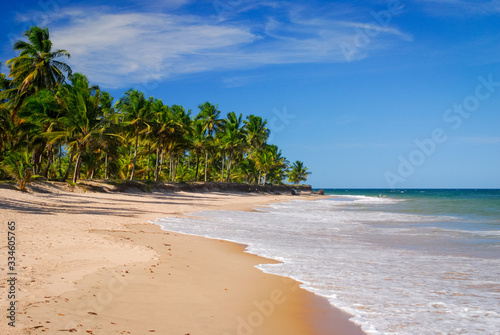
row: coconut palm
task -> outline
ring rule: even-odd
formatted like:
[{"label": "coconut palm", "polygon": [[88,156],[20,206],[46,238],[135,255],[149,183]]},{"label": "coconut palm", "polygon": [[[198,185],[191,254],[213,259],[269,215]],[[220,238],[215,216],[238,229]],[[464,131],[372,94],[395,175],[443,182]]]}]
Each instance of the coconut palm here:
[{"label": "coconut palm", "polygon": [[12,123],[12,119],[8,109],[1,106],[0,104],[0,157],[3,152],[8,148],[9,144],[12,144],[11,137],[13,134],[13,130],[14,128]]},{"label": "coconut palm", "polygon": [[[5,73],[0,73],[0,91],[2,92],[9,89],[10,88],[12,88],[12,81],[8,79]],[[5,97],[1,96],[0,97],[0,104],[4,103],[5,101]],[[1,61],[0,64],[0,70],[2,66],[2,65]]]},{"label": "coconut palm", "polygon": [[265,185],[268,180],[268,176],[272,176],[272,181],[277,182],[281,182],[283,172],[286,166],[287,161],[282,155],[281,150],[275,145],[267,145],[259,151],[255,159],[255,163],[257,168],[260,172],[262,177],[262,185]]},{"label": "coconut palm", "polygon": [[119,157],[119,149],[125,139],[120,134],[122,129],[120,123],[119,115],[113,105],[113,97],[107,92],[102,92],[101,97],[101,105],[103,109],[104,117],[104,130],[101,136],[100,142],[100,148],[104,154],[104,178],[108,180],[109,174],[108,167],[110,163],[118,161]]},{"label": "coconut palm", "polygon": [[184,107],[178,105],[169,106],[169,115],[168,128],[169,130],[165,139],[165,150],[169,158],[169,179],[175,181],[180,158],[183,157],[185,152],[190,147],[188,139],[191,128],[191,122],[190,111],[186,111]]},{"label": "coconut palm", "polygon": [[247,141],[249,145],[250,150],[254,151],[260,149],[266,142],[270,134],[270,130],[266,127],[267,123],[267,120],[263,120],[262,117],[256,116],[252,114],[246,117],[248,118],[244,121],[246,129],[246,135]]},{"label": "coconut palm", "polygon": [[203,123],[200,120],[193,122],[193,123],[190,135],[190,140],[192,148],[196,156],[196,166],[194,180],[197,181],[198,179],[200,157],[202,153],[205,149],[205,144],[207,140],[205,128]]},{"label": "coconut palm", "polygon": [[169,107],[163,103],[161,99],[154,99],[151,105],[151,111],[153,115],[153,121],[151,124],[151,131],[149,135],[150,141],[153,145],[153,147],[156,151],[156,157],[154,177],[155,177],[155,181],[158,181],[160,176],[160,169],[163,161],[164,149],[165,140],[167,135],[171,130],[171,113]]},{"label": "coconut palm", "polygon": [[46,179],[51,165],[54,161],[54,150],[60,143],[49,141],[49,133],[62,130],[63,126],[60,121],[65,112],[57,100],[52,91],[42,90],[36,94],[27,98],[24,103],[18,114],[19,120],[17,128],[19,129],[23,136],[29,139],[27,146],[32,152],[34,167],[34,173],[38,175],[42,164],[42,158],[46,159],[46,166],[43,175]]},{"label": "coconut palm", "polygon": [[288,173],[288,180],[293,183],[296,184],[300,184],[301,181],[306,181],[308,176],[312,173],[306,170],[309,168],[305,167],[303,162],[296,160],[293,164],[290,169]]},{"label": "coconut palm", "polygon": [[0,166],[3,170],[18,182],[18,188],[20,191],[24,191],[27,184],[31,181],[33,172],[32,169],[31,158],[29,152],[26,150],[19,152],[17,151],[9,152],[0,164]]},{"label": "coconut palm", "polygon": [[73,183],[79,178],[83,156],[86,150],[90,151],[98,146],[101,136],[105,129],[104,108],[102,104],[102,93],[98,86],[90,86],[87,79],[84,75],[76,73],[70,79],[72,84],[65,84],[61,86],[57,93],[57,98],[67,113],[60,120],[64,126],[63,130],[50,133],[49,136],[53,142],[63,139],[66,140],[71,151],[70,164],[74,156],[76,156],[76,162],[73,177]]},{"label": "coconut palm", "polygon": [[[223,126],[222,124],[223,131],[219,133],[220,135],[220,142],[222,146],[223,152],[227,154],[227,162],[226,181],[230,181],[230,174],[232,165],[234,160],[236,156],[242,152],[244,147],[246,134],[245,129],[243,125],[241,112],[238,117],[235,112],[231,112],[227,114],[227,118],[223,122]],[[222,179],[224,179],[224,171],[222,171]],[[224,157],[223,159],[223,166],[224,164]]]},{"label": "coconut palm", "polygon": [[151,126],[153,122],[153,114],[151,109],[152,99],[146,99],[144,93],[137,90],[128,90],[125,94],[116,104],[116,108],[120,110],[123,116],[123,126],[128,127],[129,129],[129,135],[135,139],[133,160],[130,180],[134,179],[135,170],[137,162],[137,158],[139,139],[140,135],[148,134],[151,130]]},{"label": "coconut palm", "polygon": [[199,112],[195,119],[204,121],[204,127],[206,131],[209,135],[213,135],[218,129],[222,121],[219,117],[221,112],[216,108],[218,107],[208,102],[206,102],[198,106]]},{"label": "coconut palm", "polygon": [[[221,125],[222,119],[219,118],[221,112],[216,108],[218,107],[208,102],[206,102],[198,106],[200,113],[196,116],[195,120],[202,120],[204,124],[205,136],[208,137],[213,137]],[[207,181],[208,161],[208,149],[205,152],[205,171],[204,180]]]},{"label": "coconut palm", "polygon": [[67,64],[57,60],[60,56],[69,58],[70,54],[65,50],[52,50],[52,43],[50,39],[48,28],[41,28],[37,26],[33,26],[23,34],[29,41],[19,40],[14,43],[14,50],[21,52],[18,56],[7,61],[6,63],[10,68],[10,76],[15,87],[5,93],[11,93],[15,90],[14,109],[16,112],[27,95],[31,95],[43,89],[52,89],[64,82],[67,76],[71,76],[72,70]]},{"label": "coconut palm", "polygon": [[[2,153],[7,149],[7,145],[12,143],[11,138],[13,130],[13,125],[11,115],[7,105],[8,99],[4,94],[5,91],[12,88],[12,84],[11,80],[7,79],[5,73],[0,73],[0,158]],[[0,69],[2,64],[0,61]]]},{"label": "coconut palm", "polygon": [[237,167],[237,175],[240,181],[243,181],[247,183],[257,183],[259,174],[255,165],[255,161],[250,159],[247,157],[240,162]]}]

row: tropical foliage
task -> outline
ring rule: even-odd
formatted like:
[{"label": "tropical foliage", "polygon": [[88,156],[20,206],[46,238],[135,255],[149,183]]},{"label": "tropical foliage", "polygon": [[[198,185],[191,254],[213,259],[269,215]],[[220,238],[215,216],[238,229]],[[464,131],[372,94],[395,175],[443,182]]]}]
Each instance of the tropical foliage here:
[{"label": "tropical foliage", "polygon": [[195,114],[179,105],[167,105],[160,99],[146,96],[144,92],[132,89],[116,100],[98,86],[90,84],[85,74],[72,73],[70,66],[58,59],[70,56],[66,50],[53,50],[48,28],[30,27],[24,35],[27,41],[19,40],[14,45],[14,49],[20,52],[18,56],[6,62],[10,74],[0,73],[0,179],[12,178],[17,181],[20,188],[24,188],[34,175],[53,180],[68,180],[71,175],[73,183],[80,179],[134,179],[172,182],[195,181],[211,181],[240,182],[260,184],[280,184],[288,177],[289,182],[298,183],[306,180],[309,173],[299,160],[289,170],[289,164],[278,147],[267,142],[270,132],[265,119],[256,115],[245,116],[231,111],[223,116],[217,105],[207,102],[200,104]]},{"label": "tropical foliage", "polygon": [[308,176],[312,173],[308,171],[308,168],[304,166],[303,162],[299,161],[295,161],[290,168],[288,175],[288,180],[293,183],[296,184],[300,184],[301,181],[306,181]]}]

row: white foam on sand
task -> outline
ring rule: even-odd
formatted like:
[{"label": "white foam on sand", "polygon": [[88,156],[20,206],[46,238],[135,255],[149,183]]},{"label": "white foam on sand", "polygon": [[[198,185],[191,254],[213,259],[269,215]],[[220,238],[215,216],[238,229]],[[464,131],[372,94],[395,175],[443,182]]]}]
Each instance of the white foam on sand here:
[{"label": "white foam on sand", "polygon": [[[437,233],[427,226],[420,228],[414,224],[431,224],[450,219],[437,216],[367,210],[368,206],[381,206],[401,201],[387,198],[348,196],[334,201],[324,200],[311,202],[301,201],[273,204],[256,212],[236,212],[228,211],[200,212],[195,215],[217,220],[185,218],[160,219],[157,223],[167,230],[232,241],[249,245],[248,252],[281,261],[283,264],[265,264],[258,267],[266,272],[287,276],[302,282],[304,288],[328,298],[331,303],[353,315],[353,321],[361,325],[367,334],[433,334],[500,334],[500,260],[462,253],[454,243],[460,231],[441,231]],[[454,253],[447,253],[446,249],[442,249],[443,243],[453,245]]]}]

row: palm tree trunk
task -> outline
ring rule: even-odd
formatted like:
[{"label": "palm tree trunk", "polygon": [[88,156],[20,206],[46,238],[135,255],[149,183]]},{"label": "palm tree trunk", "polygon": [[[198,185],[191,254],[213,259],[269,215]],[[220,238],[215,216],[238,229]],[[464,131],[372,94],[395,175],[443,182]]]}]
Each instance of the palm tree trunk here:
[{"label": "palm tree trunk", "polygon": [[155,168],[155,173],[154,178],[155,176],[155,181],[158,181],[159,173],[159,152],[160,148],[158,146],[156,150]]},{"label": "palm tree trunk", "polygon": [[38,173],[36,174],[39,174],[42,166],[43,154],[43,152],[39,154],[38,159]]},{"label": "palm tree trunk", "polygon": [[200,155],[197,155],[196,165],[196,169],[194,181],[197,181],[198,179],[199,165]]},{"label": "palm tree trunk", "polygon": [[225,157],[223,153],[222,156],[222,162],[221,177],[221,182],[225,181],[224,180],[224,169]]},{"label": "palm tree trunk", "polygon": [[43,176],[46,178],[48,178],[48,174],[52,160],[52,153],[50,149],[48,156],[47,165],[44,172]]},{"label": "palm tree trunk", "polygon": [[59,144],[58,165],[59,177],[62,178],[62,168],[61,164],[62,156],[62,145],[61,143]]},{"label": "palm tree trunk", "polygon": [[205,182],[207,182],[207,178],[208,162],[208,151],[206,151],[205,164],[204,179]]},{"label": "palm tree trunk", "polygon": [[226,177],[226,182],[230,182],[230,173],[232,162],[232,155],[229,155],[228,158],[227,168]]},{"label": "palm tree trunk", "polygon": [[169,155],[169,161],[168,165],[169,171],[169,181],[171,181],[172,177],[172,158],[170,152]]},{"label": "palm tree trunk", "polygon": [[74,171],[73,180],[72,178],[73,183],[77,183],[76,182],[78,178],[80,173],[81,159],[81,153],[79,153],[77,159],[77,160]]},{"label": "palm tree trunk", "polygon": [[71,170],[71,167],[72,161],[74,157],[74,153],[72,152],[70,157],[69,160],[68,167],[65,174],[63,180],[61,181],[66,181],[68,179],[70,170]]},{"label": "palm tree trunk", "polygon": [[134,177],[136,162],[137,157],[138,143],[138,139],[139,135],[137,132],[135,143],[135,148],[133,162],[132,170],[130,178],[131,182],[132,181]]},{"label": "palm tree trunk", "polygon": [[148,143],[148,155],[147,172],[147,180],[150,180],[150,143]]},{"label": "palm tree trunk", "polygon": [[37,150],[33,149],[32,157],[33,167],[33,174],[37,175],[37,164],[36,155],[36,151]]},{"label": "palm tree trunk", "polygon": [[108,178],[107,174],[108,166],[108,156],[106,152],[105,155],[105,166],[104,177],[106,181]]},{"label": "palm tree trunk", "polygon": [[164,151],[162,147],[161,152],[160,160],[159,171],[159,176],[157,177],[160,177],[162,172],[163,165],[164,155]]},{"label": "palm tree trunk", "polygon": [[177,182],[177,172],[179,164],[179,157],[178,155],[174,161],[174,172],[173,170],[174,176],[174,181]]},{"label": "palm tree trunk", "polygon": [[[57,162],[57,155],[56,151],[52,151],[52,162],[55,163]],[[57,175],[55,172],[53,176],[56,176]]]}]

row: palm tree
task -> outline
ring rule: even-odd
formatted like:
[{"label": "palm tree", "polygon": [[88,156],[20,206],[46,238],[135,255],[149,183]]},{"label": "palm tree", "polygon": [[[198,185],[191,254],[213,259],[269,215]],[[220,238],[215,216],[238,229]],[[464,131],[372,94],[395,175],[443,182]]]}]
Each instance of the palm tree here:
[{"label": "palm tree", "polygon": [[[213,137],[215,132],[217,131],[220,126],[222,121],[219,117],[221,112],[216,108],[218,107],[208,102],[206,102],[198,106],[198,108],[200,111],[198,115],[196,116],[195,120],[202,120],[204,124],[205,136],[208,137]],[[208,149],[205,152],[205,173],[204,180],[207,181],[208,161]]]},{"label": "palm tree", "polygon": [[[238,117],[235,112],[230,112],[225,120],[223,120],[223,132],[220,133],[220,139],[224,150],[227,155],[227,162],[226,181],[230,181],[230,177],[231,167],[236,155],[240,153],[243,149],[246,135],[242,120],[242,116],[241,112]],[[222,179],[224,179],[224,171],[222,171]],[[223,158],[223,166],[224,164],[224,156]]]},{"label": "palm tree", "polygon": [[135,170],[137,161],[138,145],[140,135],[149,133],[151,130],[151,125],[153,122],[153,114],[151,109],[152,97],[148,101],[145,97],[144,93],[137,90],[128,90],[125,94],[116,104],[116,108],[120,110],[123,115],[124,120],[123,125],[130,127],[130,134],[135,138],[134,153],[130,180],[134,179]]},{"label": "palm tree", "polygon": [[20,191],[24,191],[27,184],[31,181],[32,175],[32,168],[30,154],[26,149],[20,152],[16,151],[8,153],[5,158],[1,161],[0,167],[5,171],[13,178],[18,182],[18,188]]},{"label": "palm tree", "polygon": [[110,160],[116,162],[119,157],[119,149],[124,139],[120,134],[122,129],[119,123],[119,116],[112,103],[114,98],[107,92],[102,92],[101,101],[101,105],[103,109],[105,127],[100,140],[100,144],[103,152],[104,152],[104,180],[109,178],[108,168]]},{"label": "palm tree", "polygon": [[237,167],[237,175],[240,181],[243,181],[247,183],[257,183],[259,174],[255,165],[255,161],[250,159],[247,157],[240,162]]},{"label": "palm tree", "polygon": [[7,149],[12,143],[11,136],[12,138],[14,127],[12,123],[12,119],[8,109],[0,105],[0,159],[3,152],[7,150]]},{"label": "palm tree", "polygon": [[[12,88],[12,81],[8,79],[5,73],[0,73],[0,91],[2,91],[2,92],[11,88]],[[0,96],[0,104],[2,104],[6,102],[4,96]],[[0,64],[0,70],[2,66],[2,65],[1,61]]]},{"label": "palm tree", "polygon": [[204,121],[204,127],[209,135],[213,135],[218,129],[222,121],[219,117],[221,112],[216,108],[218,107],[208,102],[206,102],[198,106],[199,112],[195,119]]},{"label": "palm tree", "polygon": [[28,41],[19,40],[14,43],[14,50],[21,51],[18,56],[7,61],[6,64],[10,66],[10,76],[15,87],[5,93],[12,93],[11,90],[15,90],[14,111],[19,108],[26,96],[33,94],[42,89],[52,89],[66,80],[66,72],[68,77],[72,74],[71,68],[65,63],[61,62],[55,59],[63,56],[69,58],[70,54],[65,50],[52,50],[52,43],[50,39],[48,28],[41,28],[37,26],[33,26],[22,35],[28,38]]},{"label": "palm tree", "polygon": [[301,181],[306,181],[308,176],[312,173],[308,171],[307,172],[308,168],[304,166],[303,162],[296,160],[293,164],[290,169],[288,173],[288,180],[293,183],[296,184],[300,184]]},{"label": "palm tree", "polygon": [[169,111],[168,118],[169,116],[168,127],[169,130],[165,139],[165,149],[168,154],[169,160],[169,179],[175,181],[177,174],[177,167],[178,167],[180,158],[184,156],[186,150],[189,149],[188,137],[191,130],[191,122],[190,111],[186,111],[184,107],[177,105],[173,105],[168,109]]},{"label": "palm tree", "polygon": [[54,131],[61,131],[63,126],[60,121],[65,112],[61,107],[52,91],[42,90],[36,94],[27,98],[18,115],[19,119],[18,128],[24,136],[29,139],[28,147],[32,150],[34,167],[34,173],[38,175],[41,167],[42,158],[45,157],[47,161],[45,171],[42,175],[48,179],[48,172],[53,161],[54,151],[54,144],[61,144],[52,142],[48,140],[48,134]]},{"label": "palm tree", "polygon": [[260,171],[262,178],[262,185],[265,185],[267,181],[269,175],[274,176],[273,181],[280,182],[282,174],[286,166],[286,159],[282,156],[281,151],[276,145],[266,145],[263,149],[259,151],[255,161],[256,166]]},{"label": "palm tree", "polygon": [[260,149],[266,142],[270,134],[270,130],[266,127],[267,123],[267,120],[263,120],[262,117],[256,116],[252,114],[252,115],[247,116],[247,120],[244,121],[246,129],[246,135],[248,144],[250,149],[254,151]]},{"label": "palm tree", "polygon": [[53,142],[63,139],[67,141],[71,151],[70,165],[74,154],[77,158],[72,181],[76,182],[79,177],[80,173],[83,156],[86,150],[91,151],[96,148],[103,132],[105,128],[104,109],[102,102],[102,93],[98,86],[90,86],[87,79],[84,75],[78,73],[71,76],[71,84],[65,84],[61,86],[57,93],[57,98],[60,102],[62,106],[68,113],[59,119],[64,124],[64,129],[58,132],[52,132],[49,135]]},{"label": "palm tree", "polygon": [[156,158],[154,175],[155,181],[159,180],[161,172],[160,169],[163,161],[164,147],[167,135],[171,130],[171,112],[168,106],[163,104],[162,99],[155,99],[151,105],[151,111],[153,115],[153,121],[151,124],[152,129],[149,135],[151,139],[150,140],[153,144],[156,150]]},{"label": "palm tree", "polygon": [[[12,144],[11,138],[13,127],[11,115],[9,110],[7,106],[8,99],[3,93],[12,87],[12,82],[5,77],[7,76],[3,73],[0,73],[0,158],[2,153],[6,150],[9,143]],[[0,63],[0,69],[2,64]]]},{"label": "palm tree", "polygon": [[205,143],[207,138],[205,135],[206,133],[204,128],[204,124],[199,120],[194,122],[190,134],[190,140],[192,148],[196,156],[196,166],[194,180],[197,181],[198,179],[200,157],[205,148]]}]

